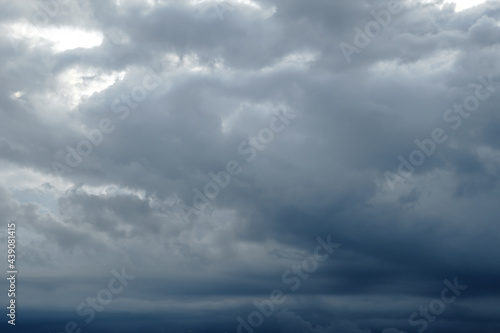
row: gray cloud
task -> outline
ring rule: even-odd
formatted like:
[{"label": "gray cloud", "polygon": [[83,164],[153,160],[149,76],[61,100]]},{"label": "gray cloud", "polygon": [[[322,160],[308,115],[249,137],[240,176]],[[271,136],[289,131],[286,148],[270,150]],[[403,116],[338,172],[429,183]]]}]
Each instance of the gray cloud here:
[{"label": "gray cloud", "polygon": [[[47,21],[34,26],[34,17],[48,2],[4,3],[0,21],[5,31],[0,40],[1,80],[0,99],[0,211],[5,225],[15,220],[18,226],[19,306],[27,314],[18,318],[21,330],[63,331],[65,323],[73,319],[87,331],[154,332],[236,332],[239,317],[255,311],[254,300],[263,300],[273,289],[290,287],[281,280],[283,272],[313,253],[317,237],[331,236],[341,246],[259,329],[266,332],[416,332],[407,317],[440,295],[443,280],[458,277],[470,288],[427,327],[427,332],[497,332],[500,324],[492,309],[498,308],[498,264],[499,131],[500,71],[498,56],[500,2],[492,0],[458,13],[452,5],[426,4],[416,8],[411,1],[404,2],[404,8],[348,65],[338,44],[354,42],[355,30],[374,19],[370,12],[387,9],[388,1],[259,0],[229,2],[233,9],[220,16],[213,1],[55,1]],[[126,266],[138,278],[87,326],[75,310],[78,304],[105,287],[112,270]],[[238,160],[243,170],[211,201],[209,209],[185,222],[179,210],[180,204],[192,205],[195,191],[211,181],[210,173],[224,170],[228,161]],[[431,137],[434,128],[442,128],[449,137],[405,180],[388,189],[384,172],[397,172],[400,154],[407,159],[419,140]],[[494,92],[454,130],[442,115],[475,91],[469,84],[491,74]],[[256,155],[250,163],[238,147],[256,136],[279,110],[298,116],[264,148],[254,147]],[[67,165],[68,152],[87,139],[93,150],[75,167]],[[96,34],[97,44],[89,47],[76,31]],[[103,134],[101,120],[110,120],[114,130]],[[54,161],[68,168],[58,176],[53,169]],[[0,236],[0,247],[6,248],[6,236]],[[101,135],[88,138],[99,129]],[[71,27],[70,38],[63,35]]]}]

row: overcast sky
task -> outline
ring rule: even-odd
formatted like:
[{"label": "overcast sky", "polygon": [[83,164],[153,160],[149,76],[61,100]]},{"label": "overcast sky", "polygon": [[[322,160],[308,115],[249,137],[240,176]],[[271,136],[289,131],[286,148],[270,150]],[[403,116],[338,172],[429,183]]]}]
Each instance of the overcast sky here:
[{"label": "overcast sky", "polygon": [[[17,327],[8,326],[5,314],[0,325],[10,332],[51,332],[294,333],[434,333],[499,333],[500,225],[500,0],[485,1],[295,0],[33,0],[1,1],[0,79],[0,247],[7,258],[7,223],[17,222]],[[7,305],[7,280],[1,281],[2,304]],[[6,257],[0,267],[7,272]]]}]

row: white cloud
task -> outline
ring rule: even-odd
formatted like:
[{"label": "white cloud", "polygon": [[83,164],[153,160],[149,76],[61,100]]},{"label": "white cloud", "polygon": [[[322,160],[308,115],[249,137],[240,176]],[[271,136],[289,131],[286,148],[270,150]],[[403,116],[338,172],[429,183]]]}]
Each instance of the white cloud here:
[{"label": "white cloud", "polygon": [[17,22],[13,24],[5,25],[2,27],[7,34],[13,41],[26,41],[30,48],[33,48],[45,45],[50,45],[54,53],[65,52],[63,51],[79,48],[91,48],[99,45],[102,43],[103,37],[102,33],[95,31],[87,31],[72,27],[61,27],[57,28],[53,27],[40,28],[28,23]]},{"label": "white cloud", "polygon": [[448,1],[448,3],[455,3],[456,5],[456,10],[457,12],[465,10],[484,3],[487,1],[483,0],[454,0],[452,1]]}]

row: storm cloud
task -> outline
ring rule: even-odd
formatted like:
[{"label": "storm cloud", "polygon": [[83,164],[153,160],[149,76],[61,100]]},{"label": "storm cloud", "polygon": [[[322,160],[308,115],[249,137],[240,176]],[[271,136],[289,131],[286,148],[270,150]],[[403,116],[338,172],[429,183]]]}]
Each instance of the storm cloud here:
[{"label": "storm cloud", "polygon": [[[0,247],[7,250],[7,224],[16,222],[18,281],[16,328],[8,324],[6,315],[0,325],[10,332],[277,332],[397,333],[402,332],[499,332],[500,218],[500,1],[484,1],[253,0],[203,1],[173,0],[28,0],[1,2],[0,82]],[[10,286],[3,279],[2,294]],[[8,271],[5,259],[0,269]]]}]

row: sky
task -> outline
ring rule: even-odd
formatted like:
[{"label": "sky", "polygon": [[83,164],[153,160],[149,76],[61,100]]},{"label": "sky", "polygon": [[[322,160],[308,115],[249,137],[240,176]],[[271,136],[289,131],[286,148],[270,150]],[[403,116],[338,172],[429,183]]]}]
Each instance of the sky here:
[{"label": "sky", "polygon": [[[500,331],[500,267],[497,262],[500,255],[500,1],[284,0],[35,0],[0,1],[0,86],[0,225],[1,270],[8,279],[9,225],[15,224],[16,296],[7,296],[12,280],[2,279],[2,332],[79,333],[83,332],[260,333],[496,333]],[[7,308],[15,298],[15,322]]]}]

